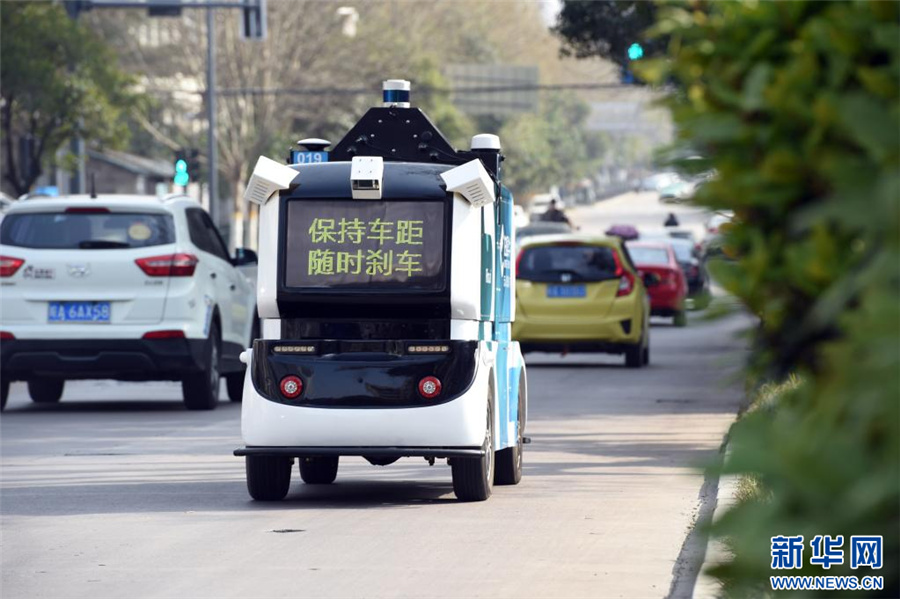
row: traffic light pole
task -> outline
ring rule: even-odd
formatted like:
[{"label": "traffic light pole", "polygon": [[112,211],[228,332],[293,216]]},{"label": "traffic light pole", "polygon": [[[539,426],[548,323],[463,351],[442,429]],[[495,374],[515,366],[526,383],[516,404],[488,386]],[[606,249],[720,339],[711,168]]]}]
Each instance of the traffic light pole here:
[{"label": "traffic light pole", "polygon": [[[214,18],[214,9],[244,9],[244,37],[248,39],[264,39],[266,34],[265,16],[266,8],[266,0],[239,0],[235,1],[221,0],[63,0],[66,11],[73,20],[78,18],[81,12],[97,9],[130,8],[140,8],[150,10],[153,17],[153,10],[162,10],[155,16],[176,16],[183,8],[202,8],[207,10],[207,41],[208,45],[206,94],[208,127],[208,180],[209,212],[213,221],[218,227],[218,174],[216,100],[216,74],[215,70],[216,54]],[[80,176],[76,176],[77,183],[83,189],[84,185],[83,162],[83,142],[81,142]]]},{"label": "traffic light pole", "polygon": [[210,217],[215,226],[219,227],[218,184],[218,176],[217,133],[216,78],[216,70],[215,65],[216,57],[214,9],[210,6],[207,10],[207,91],[206,96],[208,128],[208,197]]}]

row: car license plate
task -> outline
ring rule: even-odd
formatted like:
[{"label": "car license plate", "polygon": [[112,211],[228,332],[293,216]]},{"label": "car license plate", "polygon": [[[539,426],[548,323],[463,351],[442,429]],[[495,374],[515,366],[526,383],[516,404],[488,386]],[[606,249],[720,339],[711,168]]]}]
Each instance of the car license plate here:
[{"label": "car license plate", "polygon": [[49,302],[49,322],[66,322],[109,323],[110,319],[110,302]]},{"label": "car license plate", "polygon": [[547,298],[581,298],[586,297],[586,287],[583,285],[549,285],[547,288]]}]

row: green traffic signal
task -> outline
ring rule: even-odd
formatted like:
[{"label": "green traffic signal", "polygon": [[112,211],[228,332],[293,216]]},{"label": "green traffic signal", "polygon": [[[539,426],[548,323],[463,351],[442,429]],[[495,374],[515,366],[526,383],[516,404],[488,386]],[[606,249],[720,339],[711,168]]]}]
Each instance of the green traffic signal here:
[{"label": "green traffic signal", "polygon": [[642,46],[638,43],[632,43],[628,48],[627,53],[629,60],[637,60],[643,57],[644,53]]},{"label": "green traffic signal", "polygon": [[187,170],[187,162],[183,159],[178,159],[175,163],[175,173],[173,181],[176,185],[185,186],[190,182],[190,176]]}]

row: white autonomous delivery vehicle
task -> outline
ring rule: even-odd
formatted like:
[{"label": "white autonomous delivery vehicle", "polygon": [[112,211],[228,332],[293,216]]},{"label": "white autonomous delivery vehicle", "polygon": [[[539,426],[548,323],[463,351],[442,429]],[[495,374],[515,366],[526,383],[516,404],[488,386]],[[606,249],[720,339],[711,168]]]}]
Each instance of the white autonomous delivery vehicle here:
[{"label": "white autonomous delivery vehicle", "polygon": [[245,445],[233,453],[245,457],[248,491],[255,500],[281,500],[287,495],[295,457],[305,484],[327,484],[335,481],[340,456],[360,456],[381,467],[406,456],[448,460],[456,497],[467,502],[488,499],[493,484],[517,484],[521,477],[527,401],[525,364],[517,342],[511,341],[515,285],[511,254],[514,245],[513,198],[500,181],[502,155],[495,135],[475,135],[469,151],[456,151],[422,111],[410,107],[408,81],[385,81],[383,107],[371,108],[330,152],[326,140],[301,140],[306,151],[292,151],[288,167],[261,156],[244,195],[260,206],[258,303],[262,334],[241,357],[248,365],[243,394],[242,434]]}]

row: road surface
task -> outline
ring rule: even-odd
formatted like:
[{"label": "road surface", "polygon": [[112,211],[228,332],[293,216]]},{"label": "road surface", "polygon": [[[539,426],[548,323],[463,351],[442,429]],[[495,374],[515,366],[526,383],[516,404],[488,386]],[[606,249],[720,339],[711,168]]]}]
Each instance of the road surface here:
[{"label": "road surface", "polygon": [[[625,369],[617,356],[528,354],[530,438],[521,485],[496,488],[487,503],[457,503],[453,497],[448,466],[411,458],[386,467],[373,467],[360,458],[343,459],[334,486],[305,487],[296,472],[288,498],[280,504],[253,503],[245,492],[243,462],[230,454],[239,445],[239,406],[224,400],[214,412],[184,412],[176,383],[125,384],[105,381],[69,383],[59,406],[33,405],[21,383],[13,384],[7,409],[0,418],[0,529],[2,533],[2,594],[3,599],[162,597],[662,597],[689,589],[692,566],[699,557],[685,540],[709,487],[696,466],[714,458],[743,396],[737,375],[745,353],[738,334],[750,324],[741,314],[710,322],[693,313],[688,328],[678,329],[661,320],[651,331],[651,367],[639,370]],[[609,216],[627,218],[629,210],[656,203],[647,193],[627,200],[618,198],[577,213],[598,226]]]}]

